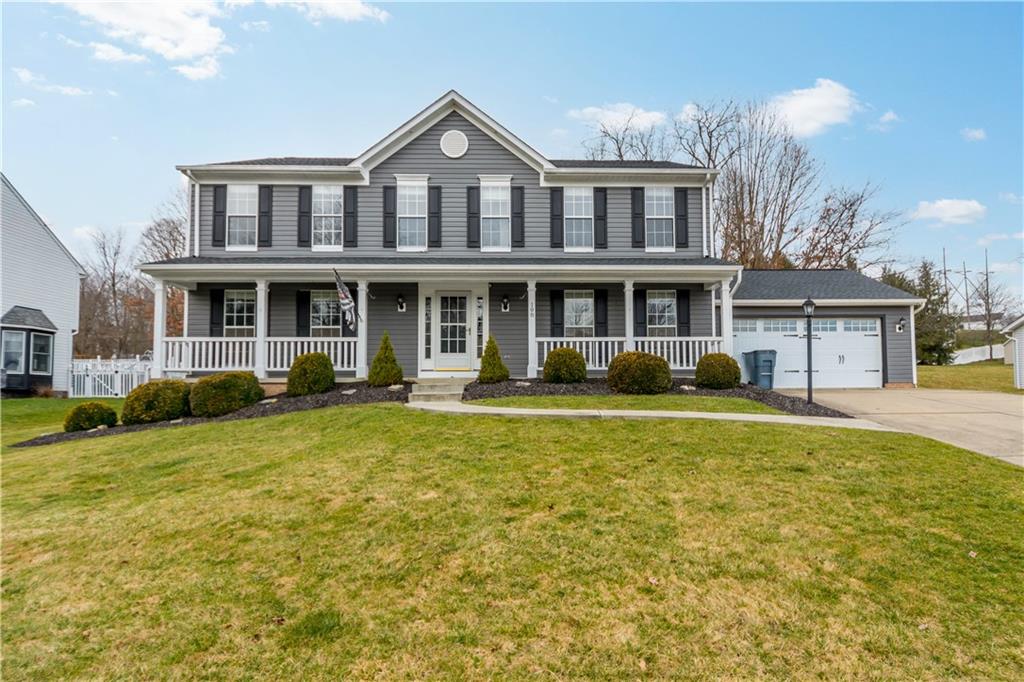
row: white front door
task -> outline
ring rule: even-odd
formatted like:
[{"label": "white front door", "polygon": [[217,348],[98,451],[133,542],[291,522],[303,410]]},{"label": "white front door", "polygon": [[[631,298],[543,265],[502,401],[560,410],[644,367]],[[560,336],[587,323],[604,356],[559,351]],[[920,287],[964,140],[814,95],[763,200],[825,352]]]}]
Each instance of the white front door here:
[{"label": "white front door", "polygon": [[466,292],[442,292],[437,295],[438,321],[438,331],[435,342],[435,370],[471,370],[471,333],[469,307],[470,294]]}]

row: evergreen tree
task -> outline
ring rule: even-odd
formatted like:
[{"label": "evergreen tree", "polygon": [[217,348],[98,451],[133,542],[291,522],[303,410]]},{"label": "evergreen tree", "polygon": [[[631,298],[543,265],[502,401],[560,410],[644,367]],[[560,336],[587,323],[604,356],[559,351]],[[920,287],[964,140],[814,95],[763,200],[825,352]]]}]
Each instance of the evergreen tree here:
[{"label": "evergreen tree", "polygon": [[479,383],[495,383],[508,380],[510,375],[509,370],[502,360],[497,343],[492,335],[488,339],[481,361],[481,369],[478,376]]},{"label": "evergreen tree", "polygon": [[403,379],[402,369],[397,362],[388,333],[384,332],[380,346],[373,360],[368,376],[368,383],[372,386],[388,386],[401,383]]},{"label": "evergreen tree", "polygon": [[[918,362],[931,365],[945,365],[951,362],[955,350],[958,319],[956,314],[946,312],[946,293],[941,274],[932,262],[925,259],[919,265],[916,272],[916,280],[911,283],[913,293],[920,298],[926,299],[924,306],[915,316],[915,327]],[[909,277],[903,275],[904,279],[909,281]]]}]

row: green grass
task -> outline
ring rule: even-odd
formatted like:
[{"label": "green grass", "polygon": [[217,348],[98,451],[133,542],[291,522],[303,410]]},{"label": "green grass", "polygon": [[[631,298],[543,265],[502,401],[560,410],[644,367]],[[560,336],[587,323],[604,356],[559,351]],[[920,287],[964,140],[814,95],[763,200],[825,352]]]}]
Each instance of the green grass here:
[{"label": "green grass", "polygon": [[[985,346],[989,345],[989,338],[988,333],[984,330],[957,330],[956,335],[956,345],[957,349]],[[1006,337],[998,331],[991,332],[991,344],[995,345],[999,345],[1003,343]]]},{"label": "green grass", "polygon": [[0,442],[8,444],[26,440],[43,434],[63,431],[63,420],[68,411],[78,404],[95,401],[109,405],[120,414],[123,399],[118,398],[104,399],[93,398],[85,399],[49,399],[27,398],[25,399],[5,399],[0,402],[0,415],[2,415],[2,432]]},{"label": "green grass", "polygon": [[918,386],[924,388],[993,391],[1024,394],[1024,390],[1014,389],[1013,376],[1013,366],[1004,364],[1003,360],[989,360],[965,365],[933,366],[918,366]]},{"label": "green grass", "polygon": [[[394,404],[323,409],[268,418],[135,433],[3,452],[3,679],[10,680],[77,678],[365,679],[770,677],[1021,679],[1024,675],[1024,469],[911,435],[727,422],[524,419],[417,413]],[[25,406],[4,412],[5,433],[10,419],[45,421]]]},{"label": "green grass", "polygon": [[781,412],[763,403],[747,399],[730,397],[692,396],[676,394],[665,394],[661,395],[594,395],[572,396],[518,396],[486,399],[472,402],[482,404],[496,406],[577,409],[608,409],[659,410],[780,414]]}]

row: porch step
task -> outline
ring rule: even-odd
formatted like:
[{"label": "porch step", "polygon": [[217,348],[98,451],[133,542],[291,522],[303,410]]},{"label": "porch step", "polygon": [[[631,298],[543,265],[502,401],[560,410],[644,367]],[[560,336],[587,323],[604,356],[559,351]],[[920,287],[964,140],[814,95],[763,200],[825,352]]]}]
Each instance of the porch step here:
[{"label": "porch step", "polygon": [[468,381],[459,379],[441,378],[443,379],[422,379],[413,384],[411,393],[409,397],[409,402],[460,402],[464,387]]},{"label": "porch step", "polygon": [[408,403],[443,402],[453,402],[457,403],[461,401],[462,394],[461,390],[455,393],[411,393],[408,398]]}]

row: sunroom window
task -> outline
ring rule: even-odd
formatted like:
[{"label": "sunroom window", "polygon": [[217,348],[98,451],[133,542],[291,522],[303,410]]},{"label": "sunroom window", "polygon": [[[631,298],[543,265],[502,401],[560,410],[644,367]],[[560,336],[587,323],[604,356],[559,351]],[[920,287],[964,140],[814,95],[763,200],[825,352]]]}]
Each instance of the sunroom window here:
[{"label": "sunroom window", "polygon": [[227,249],[248,250],[256,250],[257,244],[258,185],[228,185],[227,190],[227,234],[226,245]]},{"label": "sunroom window", "polygon": [[256,302],[256,292],[252,290],[226,290],[224,296],[224,337],[250,337],[255,336]]},{"label": "sunroom window", "polygon": [[565,290],[564,295],[564,328],[566,337],[594,337],[595,315],[594,294],[593,290]]},{"label": "sunroom window", "polygon": [[423,182],[399,182],[397,188],[397,250],[418,251],[425,251],[427,247],[427,183]]},{"label": "sunroom window", "polygon": [[674,190],[670,187],[647,187],[645,193],[646,249],[654,251],[673,251],[675,246]]},{"label": "sunroom window", "polygon": [[481,180],[481,229],[480,242],[482,251],[510,251],[511,247],[510,234],[510,194],[511,190],[510,181],[485,181]]},{"label": "sunroom window", "polygon": [[30,370],[32,374],[48,375],[52,374],[52,355],[53,335],[47,334],[32,333],[31,338],[31,363]]},{"label": "sunroom window", "polygon": [[676,292],[672,290],[649,290],[647,294],[647,335],[654,337],[668,337],[677,335],[677,317]]},{"label": "sunroom window", "polygon": [[330,290],[320,290],[310,292],[310,335],[314,337],[337,337],[342,335],[341,331],[342,317],[341,305],[336,291]]},{"label": "sunroom window", "polygon": [[312,245],[314,250],[341,250],[343,246],[343,185],[313,185],[312,190]]},{"label": "sunroom window", "polygon": [[588,187],[566,187],[564,191],[564,242],[566,251],[593,251],[594,246],[593,223],[593,189]]}]

